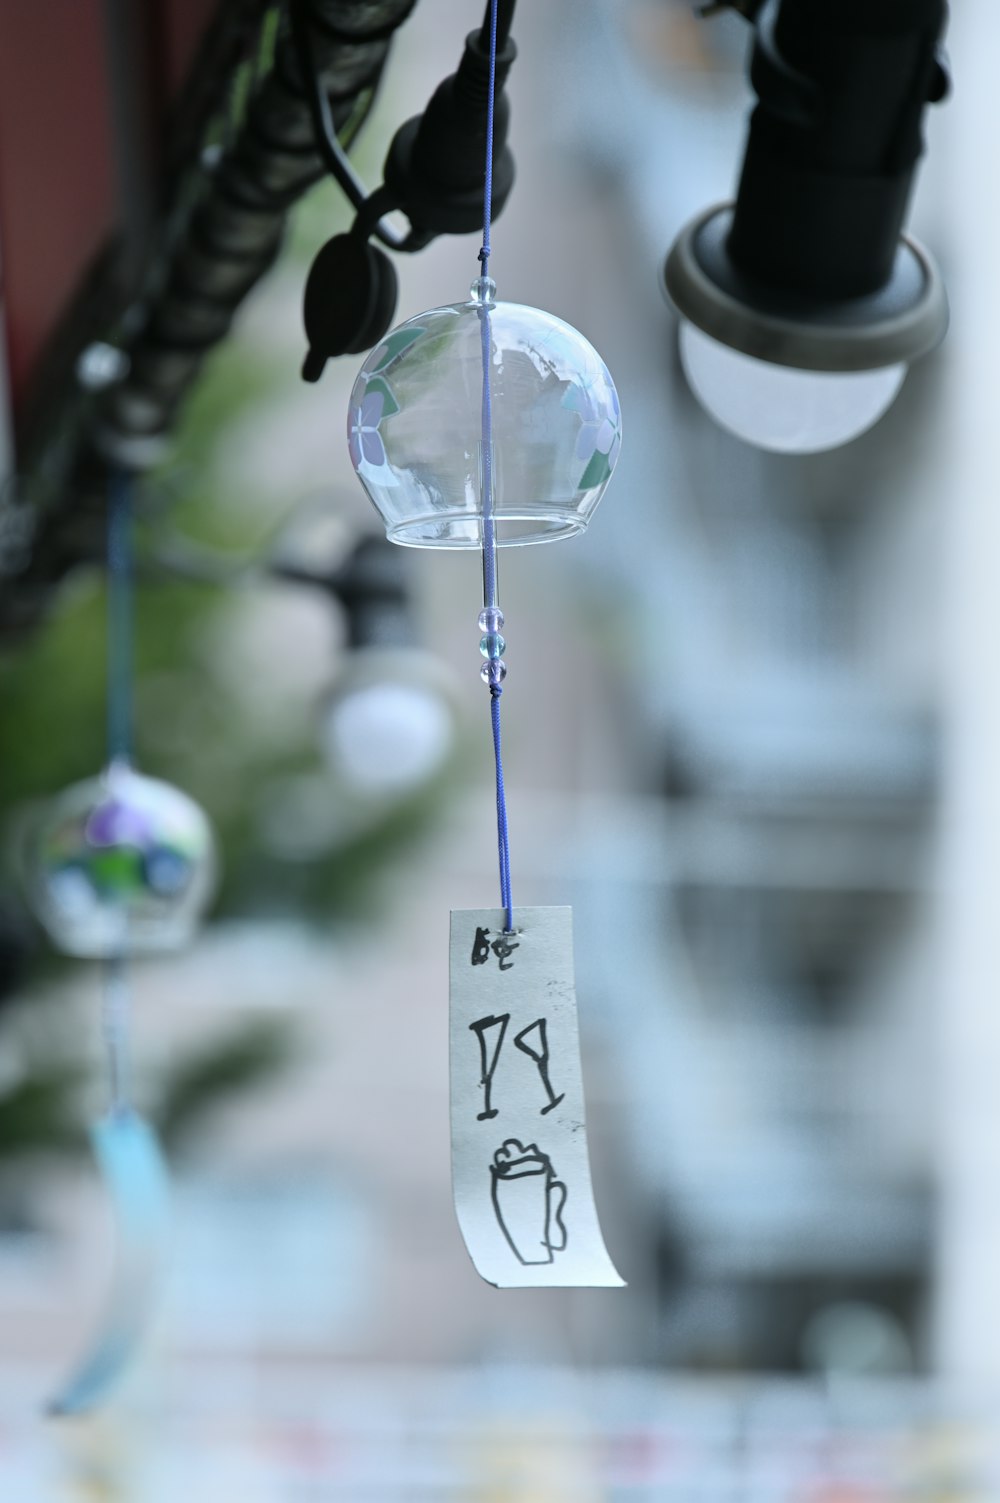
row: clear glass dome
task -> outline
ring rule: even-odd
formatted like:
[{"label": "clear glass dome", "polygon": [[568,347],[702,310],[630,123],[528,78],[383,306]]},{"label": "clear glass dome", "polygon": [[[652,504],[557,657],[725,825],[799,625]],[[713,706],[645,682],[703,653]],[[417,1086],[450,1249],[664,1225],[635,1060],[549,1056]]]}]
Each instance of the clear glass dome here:
[{"label": "clear glass dome", "polygon": [[198,805],[179,789],[123,767],[112,767],[102,776],[69,787],[52,802],[36,830],[29,856],[28,880],[35,910],[56,946],[66,954],[94,958],[178,948],[189,939],[214,890],[216,867],[214,842],[208,820]]},{"label": "clear glass dome", "polygon": [[600,356],[578,331],[547,312],[517,304],[473,301],[430,310],[396,327],[369,355],[352,390],[347,435],[352,462],[394,542],[421,547],[476,548],[481,546],[482,331],[488,318],[490,337],[494,499],[497,543],[502,546],[548,541],[584,531],[613,472],[621,442],[621,415],[615,386]]}]

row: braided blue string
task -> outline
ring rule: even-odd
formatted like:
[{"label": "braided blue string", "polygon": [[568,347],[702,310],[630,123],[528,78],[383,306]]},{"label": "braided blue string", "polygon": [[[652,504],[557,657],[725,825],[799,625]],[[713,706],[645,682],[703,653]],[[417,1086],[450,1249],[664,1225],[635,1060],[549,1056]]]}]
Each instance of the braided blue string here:
[{"label": "braided blue string", "polygon": [[482,301],[478,306],[481,334],[481,353],[483,373],[481,415],[481,458],[480,481],[483,532],[482,541],[484,606],[496,608],[498,590],[494,498],[491,379],[490,362],[491,340],[491,324],[488,304]]},{"label": "braided blue string", "polygon": [[126,471],[114,467],[108,477],[107,546],[107,721],[109,762],[129,763],[131,759],[132,722],[133,619],[132,518],[133,477]]},{"label": "braided blue string", "polygon": [[[484,295],[479,304],[483,380],[482,385],[481,500],[483,521],[482,544],[483,557],[484,603],[487,608],[497,606],[497,565],[494,511],[491,376],[491,329],[488,301]],[[490,683],[491,721],[496,771],[496,797],[499,877],[501,903],[506,912],[506,931],[513,931],[513,906],[511,890],[509,837],[501,751],[500,702],[503,686],[499,683]],[[483,243],[478,255],[484,280],[489,270],[493,164],[493,150],[498,0],[491,0],[483,225]]]},{"label": "braided blue string", "polygon": [[508,932],[512,931],[513,923],[508,827],[501,753],[500,702],[501,686],[492,686],[491,691],[491,718],[496,770],[496,795],[501,902],[506,911],[506,928]]},{"label": "braided blue string", "polygon": [[489,68],[487,106],[485,175],[484,180],[483,244],[479,254],[483,277],[487,276],[491,251],[490,236],[492,197],[494,119],[495,107],[495,78],[497,43],[497,22],[498,0],[491,0],[490,12]]},{"label": "braided blue string", "polygon": [[[132,533],[134,482],[132,473],[114,466],[108,475],[107,524],[107,709],[108,761],[113,766],[129,766],[132,758],[132,692],[134,641],[133,564]],[[128,1020],[129,1014],[128,964],[124,953],[107,958],[104,968],[103,1029],[107,1054],[112,1112],[126,1112],[129,1102]]]}]

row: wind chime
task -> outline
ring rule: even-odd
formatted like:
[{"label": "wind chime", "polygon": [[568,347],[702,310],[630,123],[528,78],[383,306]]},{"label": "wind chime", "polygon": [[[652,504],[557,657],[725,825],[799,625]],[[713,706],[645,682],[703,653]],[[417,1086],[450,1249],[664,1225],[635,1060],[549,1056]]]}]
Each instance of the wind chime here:
[{"label": "wind chime", "polygon": [[577,330],[543,310],[499,301],[489,271],[498,0],[491,0],[482,247],[469,301],[433,309],[406,321],[386,335],[365,361],[351,394],[348,424],[350,458],[392,541],[415,547],[482,549],[483,607],[478,618],[482,678],[488,689],[495,764],[500,907],[451,912],[450,1033],[453,1183],[458,1221],[478,1273],[497,1286],[621,1285],[622,1281],[604,1248],[590,1180],[573,974],[571,909],[514,906],[501,746],[501,701],[507,678],[505,620],[499,597],[497,549],[572,536],[585,530],[611,476],[621,445],[621,415],[614,383],[600,355]]},{"label": "wind chime", "polygon": [[155,1133],[133,1106],[129,1051],[130,956],[179,949],[191,938],[213,891],[216,865],[213,836],[204,812],[187,795],[167,783],[141,775],[132,766],[132,475],[115,469],[109,477],[107,565],[108,594],[108,764],[100,776],[68,788],[52,802],[34,834],[29,861],[29,890],[33,906],[56,948],[69,956],[102,960],[104,968],[103,1024],[107,1077],[107,1109],[91,1131],[95,1153],[118,1228],[115,1280],[103,1319],[89,1347],[50,1405],[51,1412],[72,1415],[100,1404],[127,1367],[147,1327],[157,1293],[167,1228],[168,1173]]}]

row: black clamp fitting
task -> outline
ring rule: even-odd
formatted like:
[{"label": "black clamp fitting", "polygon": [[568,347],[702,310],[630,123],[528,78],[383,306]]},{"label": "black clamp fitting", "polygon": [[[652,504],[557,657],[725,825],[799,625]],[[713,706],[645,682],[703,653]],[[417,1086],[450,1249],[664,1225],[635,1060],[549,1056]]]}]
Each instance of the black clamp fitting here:
[{"label": "black clamp fitting", "polygon": [[[486,154],[486,118],[490,65],[489,5],[482,29],[469,34],[458,70],[439,85],[423,114],[406,121],[395,134],[385,161],[383,186],[366,195],[324,115],[320,81],[311,73],[307,20],[293,8],[300,65],[313,95],[313,118],[325,162],[358,212],[352,231],[333,237],[319,250],[306,282],[303,314],[308,347],[301,374],[306,381],[318,381],[329,358],[366,351],[384,335],[394,319],[398,287],[394,266],[384,251],[368,242],[373,236],[390,249],[408,253],[421,249],[437,235],[471,233],[483,227],[483,166]],[[507,140],[511,108],[503,87],[517,51],[509,33],[515,0],[499,0],[495,83],[491,220],[501,212],[513,187],[514,161]],[[383,216],[400,210],[411,226],[406,234],[396,233]]]},{"label": "black clamp fitting", "polygon": [[[432,233],[470,234],[483,226],[483,167],[486,151],[486,114],[489,79],[489,33],[479,30],[468,34],[458,70],[439,85],[422,115],[411,118],[396,132],[384,165],[385,186],[413,226]],[[516,56],[515,42],[508,35],[497,51],[491,220],[502,211],[514,183],[514,160],[507,142],[510,113],[509,101],[502,89]]]},{"label": "black clamp fitting", "polygon": [[749,76],[759,102],[753,113],[727,249],[740,270],[793,293],[825,299],[858,297],[875,292],[890,280],[917,164],[923,149],[922,118],[926,103],[939,101],[948,92],[948,75],[939,40],[946,18],[946,0],[767,0],[753,11],[754,38]]}]

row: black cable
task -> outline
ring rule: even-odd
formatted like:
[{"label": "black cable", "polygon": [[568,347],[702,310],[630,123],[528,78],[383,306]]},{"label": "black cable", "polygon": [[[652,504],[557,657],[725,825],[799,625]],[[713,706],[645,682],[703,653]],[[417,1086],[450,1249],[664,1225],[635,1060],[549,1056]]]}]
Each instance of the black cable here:
[{"label": "black cable", "polygon": [[[313,68],[302,78],[288,17],[281,18],[271,70],[260,80],[233,141],[213,160],[193,155],[203,138],[188,116],[179,117],[177,140],[183,140],[186,160],[178,163],[176,141],[167,143],[170,207],[150,243],[140,302],[127,310],[101,302],[101,330],[106,331],[119,321],[119,342],[129,355],[130,373],[108,394],[100,399],[66,386],[52,386],[25,457],[36,523],[29,559],[18,558],[18,575],[5,580],[0,602],[0,631],[22,629],[42,616],[52,588],[80,558],[96,556],[102,527],[107,459],[140,467],[150,462],[207,354],[226,335],[236,308],[277,257],[289,208],[327,169],[316,145],[307,84],[314,74],[327,98],[334,132],[353,134],[369,110],[385,64],[391,36],[413,8],[413,0],[301,0],[306,16],[315,24],[311,40]],[[247,36],[249,13],[261,14],[259,0],[233,1],[223,15],[229,39],[213,34],[205,41],[216,68],[208,73],[198,62],[192,75],[202,122],[240,58],[232,53],[231,38]],[[224,76],[217,69],[222,52],[230,59]]]}]

